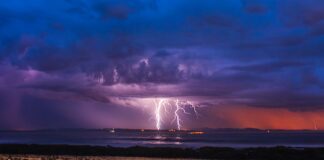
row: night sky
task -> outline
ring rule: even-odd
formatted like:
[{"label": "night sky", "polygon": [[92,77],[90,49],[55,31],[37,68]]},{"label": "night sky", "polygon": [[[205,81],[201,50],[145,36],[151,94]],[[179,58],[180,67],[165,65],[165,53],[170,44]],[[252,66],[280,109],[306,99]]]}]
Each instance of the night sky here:
[{"label": "night sky", "polygon": [[[187,114],[182,113],[182,128],[228,128],[317,129],[324,129],[324,0],[318,0],[50,0],[11,0],[0,3],[0,129],[13,129],[17,130],[55,128],[155,128],[154,111],[154,101],[161,99],[190,101],[195,104],[199,113],[196,117],[189,106]],[[172,115],[165,114],[162,128],[175,128]]]}]

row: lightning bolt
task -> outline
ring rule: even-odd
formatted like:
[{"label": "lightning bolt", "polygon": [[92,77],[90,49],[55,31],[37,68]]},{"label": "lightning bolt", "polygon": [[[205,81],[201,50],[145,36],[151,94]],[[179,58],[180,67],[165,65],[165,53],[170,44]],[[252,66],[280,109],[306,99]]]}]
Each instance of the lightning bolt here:
[{"label": "lightning bolt", "polygon": [[176,100],[176,109],[174,113],[175,115],[175,119],[173,120],[176,120],[178,130],[181,130],[181,122],[180,124],[181,119],[180,119],[178,111],[179,113],[180,109],[182,109],[179,104],[179,100]]},{"label": "lightning bolt", "polygon": [[196,107],[198,106],[194,105],[191,101],[186,101],[186,104],[190,104],[189,105],[193,110],[195,114],[196,118],[198,118],[198,114],[199,115],[197,110]]},{"label": "lightning bolt", "polygon": [[[167,113],[168,113],[168,107],[175,107],[174,112],[174,118],[172,122],[176,121],[177,129],[180,130],[181,130],[182,126],[182,121],[180,115],[181,112],[185,114],[190,115],[190,113],[186,111],[186,107],[188,107],[192,108],[192,109],[198,119],[198,113],[196,109],[196,105],[189,101],[181,101],[177,99],[175,100],[170,100],[163,98],[162,98],[158,100],[158,103],[155,99],[154,101],[155,107],[155,113],[156,129],[159,130],[161,129],[162,118],[162,108],[164,108],[164,112]],[[175,105],[172,105],[173,104]]]},{"label": "lightning bolt", "polygon": [[191,114],[187,112],[185,108],[187,106],[188,106],[193,109],[194,112],[197,118],[198,118],[198,113],[196,109],[196,107],[192,102],[188,101],[179,101],[178,98],[175,102],[176,109],[174,113],[175,116],[174,121],[176,121],[178,130],[181,130],[182,125],[181,124],[182,121],[179,114],[179,111],[181,111],[185,114],[189,114],[187,115]]},{"label": "lightning bolt", "polygon": [[154,101],[155,105],[155,113],[156,125],[156,129],[159,130],[160,130],[161,126],[162,118],[161,111],[163,107],[166,113],[167,109],[166,111],[166,106],[168,103],[169,102],[165,99],[160,99],[158,102]]}]

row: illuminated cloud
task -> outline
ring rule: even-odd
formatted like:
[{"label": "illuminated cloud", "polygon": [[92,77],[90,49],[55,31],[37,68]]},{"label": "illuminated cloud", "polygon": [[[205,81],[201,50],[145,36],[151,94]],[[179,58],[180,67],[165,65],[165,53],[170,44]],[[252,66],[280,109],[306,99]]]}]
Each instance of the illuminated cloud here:
[{"label": "illuminated cloud", "polygon": [[[145,100],[157,98],[176,98],[189,100],[201,105],[201,113],[207,115],[196,121],[187,118],[185,127],[212,127],[305,128],[310,128],[308,120],[315,115],[321,115],[324,108],[324,71],[323,6],[322,0],[253,1],[209,0],[204,1],[186,0],[171,1],[157,0],[122,0],[74,1],[68,0],[46,1],[33,0],[24,2],[13,0],[0,5],[0,128],[88,127],[125,127],[154,128],[154,124],[144,124],[151,116],[153,104]],[[268,118],[257,117],[251,118],[242,110],[243,106]],[[281,125],[277,125],[276,114],[285,113],[294,120],[283,120]],[[216,115],[224,111],[229,116],[225,120]],[[130,118],[139,122],[137,126],[128,125]],[[257,121],[261,118],[264,123],[250,125],[250,121]],[[209,114],[209,110],[216,110],[218,113]],[[75,110],[80,114],[74,115]]]}]

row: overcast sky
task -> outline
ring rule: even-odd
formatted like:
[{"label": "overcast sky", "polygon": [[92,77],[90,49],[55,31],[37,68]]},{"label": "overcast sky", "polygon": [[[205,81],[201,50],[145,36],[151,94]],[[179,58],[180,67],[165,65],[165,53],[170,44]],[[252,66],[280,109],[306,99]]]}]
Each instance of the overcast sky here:
[{"label": "overcast sky", "polygon": [[[324,130],[324,0],[141,0],[57,0],[53,1],[41,0],[11,0],[0,4],[0,129],[27,129],[75,127],[94,128],[112,127],[121,128],[154,128],[154,100],[163,97],[171,100],[178,99],[191,101],[198,106],[199,116],[182,115],[184,128],[218,127],[240,127],[298,129],[313,128],[315,123]],[[175,127],[171,121],[164,121],[163,128]]]}]

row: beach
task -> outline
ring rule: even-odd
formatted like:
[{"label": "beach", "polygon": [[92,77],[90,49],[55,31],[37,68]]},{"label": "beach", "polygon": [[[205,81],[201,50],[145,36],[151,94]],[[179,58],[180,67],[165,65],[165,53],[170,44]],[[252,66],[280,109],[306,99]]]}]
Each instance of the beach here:
[{"label": "beach", "polygon": [[160,159],[203,159],[244,160],[248,159],[259,160],[275,160],[279,159],[296,160],[320,160],[324,159],[324,148],[306,148],[279,147],[274,147],[264,148],[266,147],[237,149],[233,148],[209,147],[204,147],[195,149],[191,148],[157,147],[141,147],[137,146],[124,148],[124,147],[99,146],[63,145],[28,145],[24,144],[20,145],[16,144],[2,144],[0,147],[0,153],[4,159],[137,159],[153,159],[151,158]]},{"label": "beach", "polygon": [[[77,156],[59,155],[48,156],[40,155],[7,155],[3,154],[5,155],[0,155],[0,160],[41,160],[157,160],[162,158],[157,158],[139,157],[131,157],[105,156]],[[181,160],[181,158],[174,158],[176,159],[169,158],[169,160]]]}]

